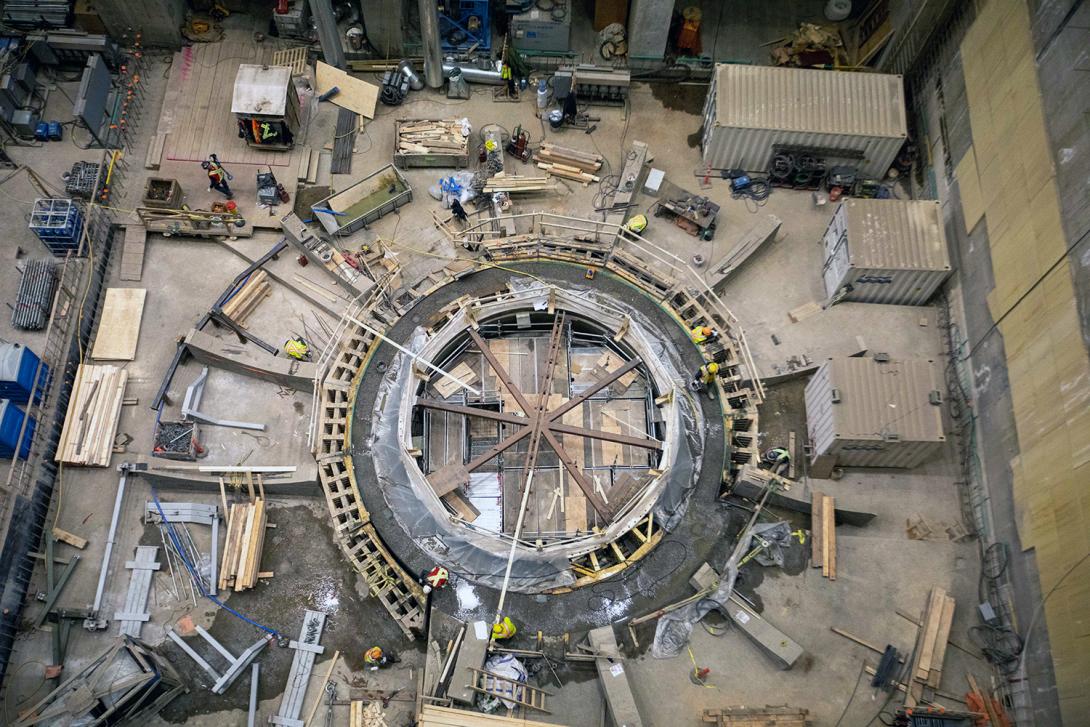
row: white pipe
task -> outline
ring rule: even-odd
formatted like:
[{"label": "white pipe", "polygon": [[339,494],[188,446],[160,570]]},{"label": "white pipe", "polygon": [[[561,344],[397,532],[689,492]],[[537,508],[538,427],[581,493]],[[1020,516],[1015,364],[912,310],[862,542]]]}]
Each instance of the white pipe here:
[{"label": "white pipe", "polygon": [[428,368],[457,383],[475,395],[480,396],[481,392],[465,382],[442,369],[432,364],[418,355],[410,351],[387,337],[377,330],[362,321],[350,316],[346,316],[347,320],[359,326],[422,364]]}]

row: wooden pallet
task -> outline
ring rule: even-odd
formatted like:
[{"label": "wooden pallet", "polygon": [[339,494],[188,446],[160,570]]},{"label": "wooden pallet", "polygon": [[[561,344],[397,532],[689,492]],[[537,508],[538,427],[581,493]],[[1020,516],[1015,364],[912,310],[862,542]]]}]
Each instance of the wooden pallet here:
[{"label": "wooden pallet", "polygon": [[550,713],[546,706],[546,697],[551,695],[540,688],[480,669],[469,667],[471,681],[469,686],[473,691],[488,695],[548,714]]},{"label": "wooden pallet", "polygon": [[142,273],[147,235],[146,228],[141,224],[136,223],[126,225],[122,250],[119,278],[123,281],[141,281]]},{"label": "wooden pallet", "polygon": [[272,57],[272,65],[285,66],[291,67],[293,75],[302,75],[306,72],[308,59],[309,46],[299,46],[291,48],[275,51]]}]

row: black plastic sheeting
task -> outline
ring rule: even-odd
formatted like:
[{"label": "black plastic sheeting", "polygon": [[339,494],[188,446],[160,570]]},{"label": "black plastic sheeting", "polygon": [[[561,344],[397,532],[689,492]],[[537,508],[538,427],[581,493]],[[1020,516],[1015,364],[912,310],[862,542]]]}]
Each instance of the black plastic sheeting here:
[{"label": "black plastic sheeting", "polygon": [[[495,536],[452,524],[447,516],[439,516],[425,504],[412,483],[397,435],[400,410],[405,388],[419,386],[407,356],[401,353],[393,359],[380,386],[374,410],[372,434],[358,453],[372,459],[383,496],[389,509],[405,531],[430,558],[456,572],[473,574],[469,580],[498,589],[504,581],[509,555],[507,543]],[[623,304],[636,330],[642,335],[677,387],[680,418],[676,457],[666,476],[665,486],[653,508],[656,520],[665,531],[672,531],[684,516],[690,496],[697,483],[703,451],[703,418],[688,397],[682,365],[669,344],[654,335],[652,324],[636,310]],[[569,586],[575,581],[565,552],[532,554],[523,552],[512,564],[510,589],[516,592],[533,593],[552,588]],[[419,351],[427,339],[419,327],[405,344],[410,351]],[[599,294],[588,290],[582,293],[593,300]],[[622,306],[620,301],[608,300],[613,307]],[[511,285],[512,289],[520,287],[517,278]]]},{"label": "black plastic sheeting", "polygon": [[[31,555],[40,545],[56,482],[57,466],[54,461],[79,361],[79,349],[88,345],[97,315],[84,315],[78,333],[70,340],[60,384],[42,448],[37,476],[31,497],[19,496],[12,505],[11,522],[0,556],[0,663],[0,686],[6,674],[36,561]],[[94,259],[90,282],[84,301],[84,310],[98,311],[102,303],[105,277],[113,246],[114,233],[112,229]],[[43,423],[38,422],[39,433],[43,430]]]}]

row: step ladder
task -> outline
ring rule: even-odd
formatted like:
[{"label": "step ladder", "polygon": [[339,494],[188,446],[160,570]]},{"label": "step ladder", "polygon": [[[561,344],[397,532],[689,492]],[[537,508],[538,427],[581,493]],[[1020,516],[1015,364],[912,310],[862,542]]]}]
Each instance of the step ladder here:
[{"label": "step ladder", "polygon": [[551,713],[546,707],[546,697],[552,695],[539,688],[484,670],[472,667],[468,667],[471,673],[471,683],[467,686],[474,691],[512,702],[524,707],[537,710],[547,714]]}]

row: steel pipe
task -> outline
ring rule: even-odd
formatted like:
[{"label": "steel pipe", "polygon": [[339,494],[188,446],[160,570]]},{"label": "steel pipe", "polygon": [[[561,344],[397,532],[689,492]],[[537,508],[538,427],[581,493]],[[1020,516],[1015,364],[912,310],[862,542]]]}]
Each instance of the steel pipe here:
[{"label": "steel pipe", "polygon": [[418,0],[421,37],[423,49],[425,80],[427,87],[435,89],[441,88],[445,77],[442,60],[442,52],[438,13],[438,6],[435,0]]}]

